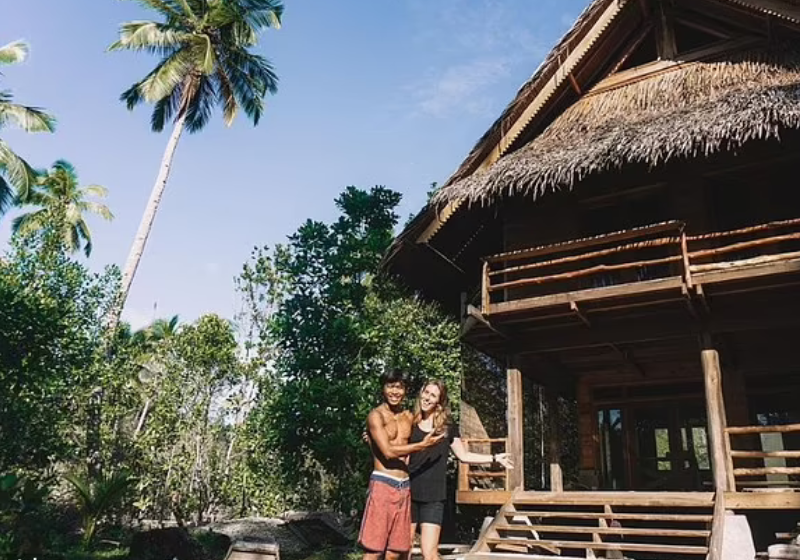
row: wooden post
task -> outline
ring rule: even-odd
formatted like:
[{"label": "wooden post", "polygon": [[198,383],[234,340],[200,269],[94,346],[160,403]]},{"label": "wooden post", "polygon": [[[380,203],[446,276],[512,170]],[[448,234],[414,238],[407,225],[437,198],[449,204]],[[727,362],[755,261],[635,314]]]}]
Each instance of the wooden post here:
[{"label": "wooden post", "polygon": [[487,316],[490,303],[490,296],[489,287],[490,283],[489,268],[489,264],[486,260],[483,264],[481,295],[481,313]]},{"label": "wooden post", "polygon": [[728,472],[729,459],[726,442],[727,437],[726,432],[727,427],[721,381],[721,371],[718,352],[712,347],[710,336],[706,335],[703,339],[703,347],[701,356],[705,385],[706,404],[708,420],[709,439],[715,486],[716,492],[734,491],[730,484],[730,478],[733,474]]},{"label": "wooden post", "polygon": [[512,361],[507,370],[507,427],[508,431],[507,450],[514,464],[514,468],[508,471],[508,485],[511,490],[524,489],[524,472],[523,465],[524,457],[523,434],[523,393],[521,372]]},{"label": "wooden post", "polygon": [[558,394],[552,382],[546,386],[547,400],[547,408],[549,423],[548,453],[550,468],[550,488],[552,492],[563,492],[563,474],[560,462],[560,432],[561,428],[559,422],[559,407]]}]

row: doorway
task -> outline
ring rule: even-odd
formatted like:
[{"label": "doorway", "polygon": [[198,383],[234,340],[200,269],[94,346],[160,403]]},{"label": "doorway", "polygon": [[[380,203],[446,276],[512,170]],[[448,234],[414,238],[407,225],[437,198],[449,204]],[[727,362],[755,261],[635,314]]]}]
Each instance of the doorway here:
[{"label": "doorway", "polygon": [[647,404],[629,404],[598,410],[598,417],[601,466],[601,488],[605,490],[671,491],[697,491],[706,490],[711,486],[712,476],[705,409],[702,402],[693,401],[667,402]]}]

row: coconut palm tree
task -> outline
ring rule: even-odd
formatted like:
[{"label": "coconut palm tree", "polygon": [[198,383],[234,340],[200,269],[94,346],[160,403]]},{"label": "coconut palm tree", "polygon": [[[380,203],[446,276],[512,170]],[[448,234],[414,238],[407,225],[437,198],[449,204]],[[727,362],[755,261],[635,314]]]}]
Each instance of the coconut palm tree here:
[{"label": "coconut palm tree", "polygon": [[108,190],[101,186],[93,185],[81,188],[75,168],[66,160],[57,160],[50,170],[39,174],[35,186],[20,203],[38,206],[37,210],[22,215],[13,220],[13,233],[25,234],[51,227],[55,222],[60,221],[61,233],[65,247],[77,253],[82,247],[87,258],[91,253],[93,245],[90,229],[84,218],[84,213],[93,213],[107,220],[113,219],[113,215],[106,205],[86,199],[90,197],[105,198]]},{"label": "coconut palm tree", "polygon": [[[19,156],[13,151],[7,143],[0,137],[0,216],[14,200],[15,189],[17,196],[24,199],[35,182],[35,174],[32,168]],[[52,132],[55,127],[55,119],[39,108],[29,107],[14,103],[12,93],[8,90],[0,90],[0,134],[5,126],[13,125],[28,132]],[[19,63],[25,60],[29,51],[26,43],[19,41],[0,47],[0,65],[7,65]]]},{"label": "coconut palm tree", "polygon": [[137,0],[140,4],[154,11],[161,21],[134,21],[121,25],[119,40],[108,49],[142,51],[160,56],[160,61],[154,70],[123,93],[121,98],[130,110],[144,102],[152,103],[151,128],[159,133],[170,121],[173,126],[150,197],[124,268],[118,301],[111,312],[107,326],[115,328],[143,253],[170,171],[176,147],[184,129],[192,133],[202,130],[209,120],[215,106],[220,106],[225,124],[230,126],[241,109],[255,126],[263,113],[265,94],[277,92],[277,77],[267,59],[250,51],[257,43],[259,33],[268,28],[279,28],[283,8],[281,0]]}]

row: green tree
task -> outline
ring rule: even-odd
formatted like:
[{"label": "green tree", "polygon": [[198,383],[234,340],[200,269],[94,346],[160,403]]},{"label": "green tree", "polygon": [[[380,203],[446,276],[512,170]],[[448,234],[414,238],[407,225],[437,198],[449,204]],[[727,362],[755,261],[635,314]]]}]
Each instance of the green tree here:
[{"label": "green tree", "polygon": [[[29,164],[12,150],[10,146],[0,136],[0,216],[14,200],[14,192],[20,198],[25,199],[35,180],[35,173]],[[0,90],[0,134],[7,125],[13,125],[28,132],[52,132],[55,127],[55,119],[41,109],[17,104],[13,102],[13,94],[8,90]],[[28,54],[28,45],[20,40],[0,47],[0,65],[16,64],[25,60]]]},{"label": "green tree", "polygon": [[410,398],[424,377],[441,377],[448,381],[454,395],[458,395],[460,352],[458,324],[446,318],[437,308],[403,292],[378,275],[380,263],[393,238],[399,194],[379,186],[365,192],[350,186],[335,202],[342,215],[332,225],[308,220],[287,242],[271,251],[259,249],[244,270],[241,281],[262,284],[259,290],[247,289],[245,293],[258,294],[262,309],[272,310],[258,321],[266,327],[261,336],[262,344],[273,353],[270,357],[275,371],[250,418],[250,426],[262,442],[262,454],[254,453],[254,462],[263,461],[260,470],[279,469],[290,499],[309,507],[333,507],[344,512],[362,505],[369,451],[360,438],[369,409],[378,404],[379,374],[387,367],[400,367],[414,377]]},{"label": "green tree", "polygon": [[259,35],[265,28],[279,28],[283,7],[279,0],[138,0],[146,7],[153,10],[163,21],[135,21],[122,24],[119,39],[109,50],[143,51],[161,56],[161,60],[154,70],[123,93],[121,98],[130,110],[143,102],[154,103],[151,126],[154,131],[162,131],[169,121],[173,123],[173,130],[166,147],[158,174],[124,269],[119,301],[110,318],[110,328],[115,328],[142,255],[167,182],[177,144],[184,129],[192,133],[202,130],[209,120],[215,106],[221,106],[225,124],[231,126],[240,108],[256,126],[263,112],[265,95],[277,92],[277,77],[268,61],[250,50],[257,45]]},{"label": "green tree", "polygon": [[101,317],[106,313],[117,288],[115,271],[111,270],[101,275],[93,274],[80,264],[72,260],[63,249],[59,235],[50,230],[30,236],[20,236],[12,239],[12,249],[0,259],[0,388],[0,473],[16,468],[42,469],[54,461],[69,459],[80,446],[81,415],[86,401],[101,334]]},{"label": "green tree", "polygon": [[74,253],[82,248],[87,258],[91,254],[93,243],[90,229],[84,218],[84,213],[93,213],[107,220],[113,220],[113,215],[106,205],[88,199],[88,197],[106,198],[108,190],[101,186],[95,185],[80,187],[77,173],[72,164],[64,160],[57,160],[48,172],[40,173],[35,184],[23,201],[27,205],[39,206],[39,209],[18,216],[13,223],[13,233],[27,234],[43,230],[52,224],[56,216],[61,217],[61,234],[64,246]]}]

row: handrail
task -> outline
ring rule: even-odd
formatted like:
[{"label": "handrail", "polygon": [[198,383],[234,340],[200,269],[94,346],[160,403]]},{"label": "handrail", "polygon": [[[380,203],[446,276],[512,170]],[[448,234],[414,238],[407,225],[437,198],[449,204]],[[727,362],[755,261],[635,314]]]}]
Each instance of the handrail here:
[{"label": "handrail", "polygon": [[654,234],[669,231],[682,231],[686,224],[681,221],[674,220],[666,222],[603,234],[579,239],[539,246],[528,249],[507,252],[489,256],[485,258],[485,262],[492,263],[524,259],[554,253],[594,246],[643,236],[649,234]]},{"label": "handrail", "polygon": [[[785,424],[783,425],[770,425],[736,426],[727,427],[725,431],[730,451],[729,458],[729,464],[734,480],[734,485],[752,484],[752,481],[737,481],[737,477],[745,477],[775,475],[800,476],[800,467],[774,466],[767,466],[767,459],[800,459],[800,450],[785,450],[773,451],[743,450],[733,449],[731,442],[731,436],[746,436],[750,435],[796,433],[800,431],[800,424]],[[755,467],[734,467],[735,460],[762,460],[763,466]],[[786,485],[787,481],[783,480],[777,481],[767,481],[762,484]]]},{"label": "handrail", "polygon": [[[470,464],[459,462],[458,469],[458,492],[472,491],[469,484],[469,478],[482,478],[495,479],[504,478],[503,490],[509,491],[508,482],[508,470],[504,468],[502,471],[473,471]],[[469,451],[470,444],[503,444],[504,451],[507,445],[507,438],[461,438],[462,442]]]},{"label": "handrail", "polygon": [[722,556],[724,539],[724,533],[726,509],[725,502],[725,492],[718,488],[715,493],[715,498],[710,539],[707,560],[724,560]]}]

